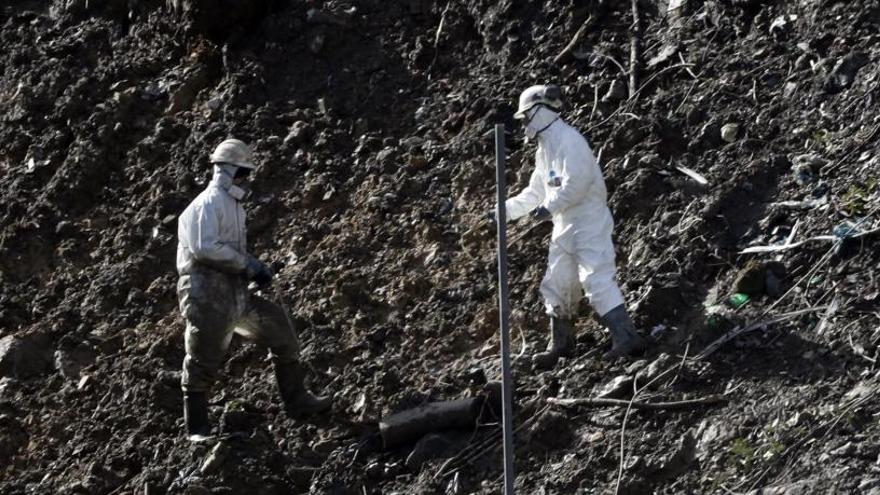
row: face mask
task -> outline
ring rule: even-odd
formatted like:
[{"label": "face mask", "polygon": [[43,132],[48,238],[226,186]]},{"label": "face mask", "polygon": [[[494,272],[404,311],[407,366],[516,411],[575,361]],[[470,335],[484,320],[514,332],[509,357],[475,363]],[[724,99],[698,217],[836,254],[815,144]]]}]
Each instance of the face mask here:
[{"label": "face mask", "polygon": [[526,138],[526,143],[533,139],[537,136],[537,130],[532,124],[533,119],[538,112],[540,108],[536,106],[526,112],[526,118],[524,121],[524,131]]},{"label": "face mask", "polygon": [[227,191],[229,195],[238,201],[243,200],[250,192],[249,188],[245,187],[241,187],[233,184],[234,185],[230,185]]}]

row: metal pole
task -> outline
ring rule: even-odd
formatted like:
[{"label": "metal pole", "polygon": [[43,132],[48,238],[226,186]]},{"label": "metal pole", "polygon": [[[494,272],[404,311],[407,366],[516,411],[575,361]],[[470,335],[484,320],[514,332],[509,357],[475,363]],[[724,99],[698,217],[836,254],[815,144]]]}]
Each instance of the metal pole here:
[{"label": "metal pole", "polygon": [[513,433],[512,392],[513,387],[512,380],[510,354],[507,252],[506,213],[506,175],[504,133],[504,124],[496,124],[495,129],[496,172],[497,184],[497,229],[498,251],[499,305],[499,309],[501,340],[503,432],[504,478],[504,495],[514,495],[514,456]]}]

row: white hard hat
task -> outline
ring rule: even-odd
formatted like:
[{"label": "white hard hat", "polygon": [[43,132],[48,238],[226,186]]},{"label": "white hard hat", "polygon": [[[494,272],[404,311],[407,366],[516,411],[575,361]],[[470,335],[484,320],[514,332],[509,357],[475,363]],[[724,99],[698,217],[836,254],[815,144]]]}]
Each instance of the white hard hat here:
[{"label": "white hard hat", "polygon": [[525,118],[525,113],[532,108],[538,105],[544,105],[555,111],[560,111],[563,106],[561,89],[555,85],[536,85],[528,88],[520,95],[518,108],[516,113],[514,114],[514,118],[519,119]]},{"label": "white hard hat", "polygon": [[225,163],[235,165],[242,168],[255,169],[256,167],[250,147],[242,141],[237,139],[227,139],[217,146],[210,157],[210,163]]}]

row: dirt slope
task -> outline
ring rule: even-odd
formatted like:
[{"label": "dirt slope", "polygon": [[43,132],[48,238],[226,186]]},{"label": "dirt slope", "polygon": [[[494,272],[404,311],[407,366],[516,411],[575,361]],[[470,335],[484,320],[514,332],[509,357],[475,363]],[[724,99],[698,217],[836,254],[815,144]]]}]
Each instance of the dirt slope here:
[{"label": "dirt slope", "polygon": [[[445,432],[430,450],[439,459],[407,463],[413,444],[384,451],[375,428],[378,418],[413,405],[480,394],[483,379],[497,379],[494,242],[480,221],[495,196],[490,129],[497,121],[508,124],[510,183],[514,192],[527,182],[533,151],[511,119],[515,97],[527,85],[551,81],[563,85],[569,104],[565,114],[600,154],[615,216],[620,278],[634,316],[655,344],[641,362],[608,364],[596,359],[607,340],[585,304],[576,354],[544,374],[517,362],[517,483],[521,493],[854,493],[880,491],[877,352],[879,256],[873,236],[852,237],[877,227],[880,8],[872,1],[687,0],[683,11],[666,13],[667,2],[640,2],[642,54],[636,95],[629,99],[631,2],[430,1],[284,2],[218,6],[225,16],[195,14],[187,24],[162,1],[107,2],[10,0],[0,12],[0,494],[84,493],[496,493],[500,492],[499,426],[487,415],[475,431]],[[208,180],[208,150],[230,134],[254,144],[260,162],[248,215],[252,250],[277,267],[278,298],[294,313],[316,388],[337,394],[334,414],[307,422],[287,419],[276,396],[265,350],[236,339],[212,400],[212,417],[228,436],[219,445],[191,445],[182,438],[179,383],[183,325],[176,307],[174,263],[176,216]],[[546,325],[537,288],[544,269],[549,226],[511,225],[511,236],[530,232],[510,247],[515,353],[543,346]],[[619,397],[632,397],[634,376],[640,400],[671,401],[723,396],[725,404],[656,411],[548,406],[546,398],[593,397],[617,378]],[[696,360],[689,360],[730,329],[783,316]],[[777,253],[738,254],[747,248],[833,235]],[[586,21],[585,35],[560,62],[552,62]],[[735,291],[751,298],[737,309],[728,300]],[[705,178],[702,185],[680,170]]]}]

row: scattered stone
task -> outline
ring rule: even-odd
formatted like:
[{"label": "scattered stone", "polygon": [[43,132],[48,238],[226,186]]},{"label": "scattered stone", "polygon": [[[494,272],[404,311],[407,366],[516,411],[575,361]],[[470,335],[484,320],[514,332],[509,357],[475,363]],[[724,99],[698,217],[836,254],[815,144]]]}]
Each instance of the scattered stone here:
[{"label": "scattered stone", "polygon": [[50,343],[48,338],[40,335],[32,335],[20,337],[9,335],[0,339],[0,376],[23,378],[31,377],[45,373],[52,369],[53,354],[49,347]]},{"label": "scattered stone", "polygon": [[852,442],[848,442],[840,447],[832,451],[831,450],[831,455],[837,457],[849,457],[856,453],[856,447]]},{"label": "scattered stone", "polygon": [[857,73],[861,68],[869,63],[869,59],[867,55],[863,53],[858,52],[848,55],[836,63],[824,82],[824,90],[830,94],[837,93],[849,88],[854,83]]},{"label": "scattered stone", "polygon": [[90,344],[83,342],[74,344],[66,343],[63,338],[59,347],[54,354],[54,367],[63,377],[69,380],[79,380],[81,370],[85,367],[91,365],[95,360],[98,352]]},{"label": "scattered stone", "polygon": [[697,443],[691,431],[688,431],[681,437],[676,446],[674,451],[662,459],[659,470],[659,476],[663,478],[673,478],[678,476],[687,471],[696,458],[696,447]]},{"label": "scattered stone", "polygon": [[[670,367],[674,363],[674,358],[670,355],[666,353],[661,353],[657,358],[638,374],[638,382],[644,386],[651,382]],[[666,375],[670,377],[674,375]]]},{"label": "scattered stone", "polygon": [[188,68],[184,73],[180,84],[170,96],[170,101],[166,113],[173,114],[190,109],[199,92],[210,85],[214,71],[206,64],[197,64],[196,66]]},{"label": "scattered stone", "polygon": [[602,98],[602,101],[606,103],[612,103],[621,100],[626,97],[628,93],[627,88],[625,83],[619,80],[615,79],[611,83],[606,93]]},{"label": "scattered stone", "polygon": [[730,424],[722,420],[711,420],[707,419],[702,421],[698,427],[695,437],[699,439],[696,446],[697,457],[702,460],[712,456],[719,445],[733,438],[736,433],[733,429]]},{"label": "scattered stone", "polygon": [[301,145],[307,142],[314,134],[314,130],[308,123],[301,121],[297,121],[292,125],[288,134],[283,141],[283,145]]},{"label": "scattered stone", "polygon": [[600,389],[596,395],[599,398],[621,398],[630,396],[633,391],[633,377],[628,375],[621,375],[614,378]]},{"label": "scattered stone", "polygon": [[584,435],[583,439],[588,443],[599,443],[605,439],[605,435],[603,431],[599,430],[599,431],[594,432]]},{"label": "scattered stone", "polygon": [[864,493],[870,490],[876,490],[880,485],[880,478],[865,478],[859,483],[858,487],[859,493]]},{"label": "scattered stone", "polygon": [[796,15],[783,15],[774,19],[770,26],[769,31],[771,36],[778,40],[784,39],[799,17]]},{"label": "scattered stone", "polygon": [[841,398],[840,404],[846,404],[876,395],[878,387],[876,381],[872,379],[867,380],[862,380],[857,384]]},{"label": "scattered stone", "polygon": [[729,123],[722,126],[720,131],[722,140],[728,143],[732,143],[736,141],[738,137],[740,130],[739,124],[733,123]]},{"label": "scattered stone", "polygon": [[818,484],[818,480],[814,479],[808,479],[791,483],[769,486],[748,492],[748,495],[812,495],[818,492],[817,488]]},{"label": "scattered stone", "polygon": [[380,461],[376,461],[367,465],[365,469],[365,473],[369,478],[374,479],[381,479],[385,472],[385,464]]}]

